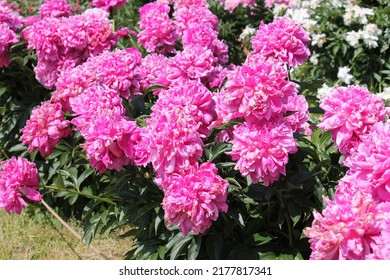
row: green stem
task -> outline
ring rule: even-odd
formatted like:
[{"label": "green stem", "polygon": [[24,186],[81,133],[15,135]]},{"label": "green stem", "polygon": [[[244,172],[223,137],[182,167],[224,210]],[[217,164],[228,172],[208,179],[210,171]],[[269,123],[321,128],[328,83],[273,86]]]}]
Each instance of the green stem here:
[{"label": "green stem", "polygon": [[278,196],[281,203],[281,206],[284,211],[284,216],[286,220],[288,229],[289,243],[289,247],[292,248],[294,247],[294,239],[293,228],[290,217],[288,213],[288,209],[286,207],[281,194],[278,195]]},{"label": "green stem", "polygon": [[65,189],[55,186],[45,186],[45,188],[52,189],[52,190],[65,191],[71,193],[77,194],[83,196],[93,199],[108,203],[112,205],[116,205],[116,203],[108,199],[104,198],[89,194],[81,192],[76,190],[70,189]]},{"label": "green stem", "polygon": [[293,227],[291,221],[291,220],[286,210],[285,212],[285,218],[287,222],[289,237],[289,244],[290,248],[293,248],[294,246],[293,229]]}]

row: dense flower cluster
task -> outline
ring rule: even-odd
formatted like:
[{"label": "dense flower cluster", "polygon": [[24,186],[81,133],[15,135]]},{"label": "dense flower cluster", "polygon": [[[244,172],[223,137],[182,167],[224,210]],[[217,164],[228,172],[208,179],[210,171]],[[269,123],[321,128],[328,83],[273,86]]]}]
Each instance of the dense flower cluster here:
[{"label": "dense flower cluster", "polygon": [[90,56],[97,55],[105,50],[109,50],[117,41],[119,37],[125,35],[125,29],[114,33],[112,24],[108,17],[108,13],[100,9],[89,9],[82,14],[69,17],[55,18],[48,17],[38,21],[32,25],[23,30],[23,36],[28,42],[28,49],[35,49],[38,57],[38,63],[34,70],[38,81],[47,88],[53,88],[60,74],[69,68],[75,67],[83,62]]},{"label": "dense flower cluster", "polygon": [[112,7],[122,8],[124,4],[128,3],[128,0],[93,0],[91,4],[92,6],[103,9],[106,11],[109,11]]},{"label": "dense flower cluster", "polygon": [[139,75],[134,71],[141,61],[141,54],[133,48],[111,52],[106,51],[96,57],[91,57],[84,63],[64,73],[58,80],[56,85],[57,89],[53,93],[52,100],[62,103],[66,109],[76,116],[72,121],[86,141],[82,146],[91,162],[92,166],[102,173],[109,169],[119,170],[125,165],[134,162],[135,152],[133,147],[140,139],[140,128],[126,116],[121,97],[127,98],[134,93],[139,93]]},{"label": "dense flower cluster", "polygon": [[228,182],[220,177],[217,173],[217,168],[213,163],[205,162],[200,165],[196,164],[178,172],[172,175],[166,180],[162,186],[165,194],[163,202],[163,206],[165,213],[165,218],[170,226],[177,223],[184,236],[191,231],[195,234],[202,233],[211,226],[212,221],[216,221],[220,212],[227,212],[228,207],[226,203]]},{"label": "dense flower cluster", "polygon": [[8,7],[7,1],[1,1],[0,4],[0,68],[6,67],[10,64],[10,60],[8,56],[8,53],[10,45],[17,43],[19,40],[17,33],[16,34],[17,30],[23,26],[23,20],[21,16],[15,11]]},{"label": "dense flower cluster", "polygon": [[310,55],[310,51],[307,45],[310,39],[303,28],[288,17],[283,17],[279,18],[276,18],[272,23],[268,24],[261,23],[260,27],[256,35],[251,38],[254,51],[252,52],[261,54],[267,58],[269,57],[273,57],[282,61],[291,67],[296,67],[306,61]]},{"label": "dense flower cluster", "polygon": [[159,182],[163,182],[166,178],[166,176],[171,174],[196,163],[203,152],[203,144],[201,136],[198,130],[198,126],[191,116],[188,115],[179,108],[163,110],[151,115],[151,119],[147,121],[148,127],[141,135],[149,140],[148,146],[146,146],[150,161],[156,173],[156,176]]},{"label": "dense flower cluster", "polygon": [[379,97],[372,94],[364,87],[352,86],[346,87],[336,87],[322,99],[320,107],[325,111],[324,117],[318,126],[325,130],[330,130],[332,134],[332,139],[335,143],[341,153],[345,154],[349,154],[353,148],[357,146],[361,141],[361,136],[368,133],[374,124],[378,122],[384,121],[386,111],[383,102]]},{"label": "dense flower cluster", "polygon": [[64,115],[61,104],[48,101],[33,109],[30,117],[22,131],[21,141],[28,146],[28,151],[31,152],[38,150],[43,157],[51,154],[54,148],[62,138],[69,136],[71,132],[70,127],[70,122],[64,118]]},{"label": "dense flower cluster", "polygon": [[[314,212],[314,220],[311,228],[306,229],[305,234],[310,240],[312,252],[311,259],[390,259],[390,253],[389,232],[390,186],[390,145],[388,141],[390,134],[390,123],[383,123],[383,104],[377,96],[372,97],[368,91],[363,88],[355,87],[334,89],[327,101],[327,109],[332,107],[333,115],[326,115],[330,111],[325,111],[323,126],[330,126],[337,131],[335,137],[341,143],[345,142],[341,147],[349,154],[343,162],[349,169],[346,175],[339,181],[333,201],[324,198],[327,205],[321,214]],[[333,97],[346,94],[342,99]],[[347,119],[340,118],[345,115]],[[345,131],[351,131],[348,135]],[[328,107],[330,104],[337,105]]]},{"label": "dense flower cluster", "polygon": [[20,214],[22,210],[22,208],[28,205],[24,199],[23,196],[33,201],[41,201],[41,195],[38,190],[39,181],[37,168],[34,164],[23,158],[11,157],[13,158],[0,163],[0,208],[4,208],[7,213],[14,212]]},{"label": "dense flower cluster", "polygon": [[[263,184],[267,186],[279,179],[280,174],[285,174],[285,167],[288,161],[288,155],[297,151],[297,145],[293,136],[293,132],[300,132],[307,127],[306,123],[309,117],[308,105],[304,97],[297,94],[298,90],[295,84],[288,80],[288,74],[285,63],[294,66],[303,63],[309,54],[307,46],[307,36],[299,25],[287,18],[276,18],[274,22],[267,25],[261,24],[256,36],[251,38],[254,46],[254,52],[249,55],[243,65],[234,67],[226,75],[227,80],[224,86],[215,96],[218,119],[213,125],[222,125],[233,119],[242,118],[245,122],[241,125],[235,126],[232,131],[226,132],[217,139],[226,140],[232,137],[232,151],[228,153],[237,162],[235,169],[240,171],[242,176],[250,176],[253,182],[263,181]],[[279,53],[288,53],[288,48],[283,49],[283,40],[277,38],[281,33],[290,38],[290,43],[286,43],[286,47],[290,47],[290,53],[282,58]],[[280,46],[268,44],[274,40],[278,43],[282,42]],[[263,36],[264,43],[260,43],[261,35]],[[283,33],[284,28],[290,32]],[[299,47],[291,47],[293,43]]]},{"label": "dense flower cluster", "polygon": [[211,226],[211,221],[218,219],[218,212],[226,212],[227,181],[217,175],[217,168],[210,162],[199,165],[198,160],[203,155],[204,141],[210,133],[210,124],[216,119],[215,104],[211,92],[197,79],[192,80],[187,77],[181,77],[174,80],[167,89],[160,89],[158,96],[158,100],[152,108],[151,118],[146,120],[147,126],[141,129],[141,139],[135,146],[135,164],[146,166],[150,161],[154,169],[157,183],[164,193],[163,205],[165,212],[165,218],[170,226],[176,222],[185,236],[191,231],[196,234],[204,232]]},{"label": "dense flower cluster", "polygon": [[78,95],[93,84],[97,84],[104,85],[118,92],[118,94],[125,98],[129,98],[133,94],[139,94],[139,85],[141,77],[136,70],[137,66],[141,63],[141,54],[134,48],[130,48],[123,50],[116,50],[112,52],[106,51],[97,56],[91,57],[84,63],[74,68],[67,70],[58,79],[56,85],[56,89],[52,94],[52,100],[56,102],[61,102],[65,110],[72,110],[69,106],[69,99]]},{"label": "dense flower cluster", "polygon": [[70,103],[72,110],[77,117],[72,120],[72,124],[74,124],[86,141],[82,144],[87,156],[90,160],[92,166],[102,173],[109,169],[121,170],[123,166],[132,162],[134,157],[134,151],[133,147],[138,140],[140,132],[135,122],[128,119],[125,115],[125,111],[122,105],[121,99],[117,91],[109,88],[105,85],[93,84],[83,91],[83,93],[70,99]]}]

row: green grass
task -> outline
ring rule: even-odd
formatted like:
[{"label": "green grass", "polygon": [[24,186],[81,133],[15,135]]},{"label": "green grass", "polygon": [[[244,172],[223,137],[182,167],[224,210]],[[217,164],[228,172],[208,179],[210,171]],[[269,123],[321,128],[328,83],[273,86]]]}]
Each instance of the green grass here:
[{"label": "green grass", "polygon": [[[0,260],[26,260],[30,259],[47,260],[66,260],[89,259],[103,259],[100,255],[92,250],[91,248],[87,248],[84,242],[79,240],[67,230],[58,223],[53,222],[52,218],[49,213],[45,214],[42,219],[35,219],[26,213],[8,215],[4,210],[0,210]],[[131,248],[132,243],[130,238],[118,239],[113,235],[104,235],[94,239],[92,245],[105,255],[111,259],[122,259],[124,255]],[[76,231],[82,234],[81,228],[74,221],[69,223]]]}]

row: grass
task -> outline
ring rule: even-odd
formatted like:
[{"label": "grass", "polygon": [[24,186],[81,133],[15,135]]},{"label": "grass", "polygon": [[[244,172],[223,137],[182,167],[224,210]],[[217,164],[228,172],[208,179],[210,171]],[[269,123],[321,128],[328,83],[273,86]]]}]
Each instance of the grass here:
[{"label": "grass", "polygon": [[[42,219],[36,219],[25,213],[18,215],[14,214],[10,215],[3,210],[0,210],[0,260],[27,260],[31,259],[40,260],[69,260],[88,259],[86,260],[103,259],[100,255],[92,250],[91,248],[87,248],[84,242],[79,240],[60,224],[53,221],[49,213],[45,214]],[[105,235],[95,238],[91,244],[110,259],[123,259],[124,254],[131,248],[132,243],[130,238],[119,239],[115,237],[119,235],[119,232],[115,235]],[[69,223],[76,231],[82,234],[82,229],[74,220]]]}]

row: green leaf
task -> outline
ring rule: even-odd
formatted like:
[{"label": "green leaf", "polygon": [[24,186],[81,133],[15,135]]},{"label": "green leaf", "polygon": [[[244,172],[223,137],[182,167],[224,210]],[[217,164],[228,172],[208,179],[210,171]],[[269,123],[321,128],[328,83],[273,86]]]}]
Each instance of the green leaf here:
[{"label": "green leaf", "polygon": [[61,174],[59,172],[55,181],[55,185],[60,188],[63,189],[65,189],[65,186],[63,178]]},{"label": "green leaf", "polygon": [[155,85],[150,86],[146,89],[145,93],[146,91],[146,94],[152,93],[158,89],[165,89],[168,87],[166,86],[157,84]]},{"label": "green leaf", "polygon": [[252,237],[253,239],[253,244],[254,242],[255,246],[258,246],[266,244],[272,240],[273,239],[275,239],[271,236],[267,235],[263,235],[259,233],[255,233]]},{"label": "green leaf", "polygon": [[206,149],[205,154],[208,159],[208,160],[212,162],[222,154],[231,150],[231,144],[229,143],[219,142],[221,143],[212,143],[208,149]]},{"label": "green leaf", "polygon": [[193,237],[191,235],[187,235],[187,236],[179,241],[180,242],[175,243],[173,247],[170,255],[170,259],[173,260],[177,259],[177,258],[180,254],[180,253],[185,246],[190,242]]},{"label": "green leaf", "polygon": [[227,214],[242,228],[246,227],[245,226],[245,224],[242,213],[237,208],[229,207]]},{"label": "green leaf", "polygon": [[167,251],[171,250],[172,247],[183,238],[185,237],[183,236],[182,232],[178,232],[177,234],[172,237],[171,238],[168,243],[167,242],[166,249]]},{"label": "green leaf", "polygon": [[200,251],[201,246],[202,242],[202,238],[204,238],[200,235],[195,238],[192,239],[188,249],[188,259],[191,260],[195,260],[197,257]]},{"label": "green leaf", "polygon": [[320,109],[322,108],[316,107],[311,107],[309,108],[308,109],[309,113],[316,114],[324,114],[324,110]]},{"label": "green leaf", "polygon": [[23,144],[19,143],[21,144],[18,144],[14,146],[9,149],[10,152],[17,152],[19,153],[27,150],[27,147]]},{"label": "green leaf", "polygon": [[212,235],[208,235],[206,241],[206,249],[210,259],[216,260],[221,259],[223,249],[224,245],[224,239],[222,235],[223,234],[216,233]]},{"label": "green leaf", "polygon": [[234,119],[223,125],[216,127],[211,130],[210,135],[208,138],[208,142],[211,143],[213,142],[215,138],[218,134],[220,132],[226,130],[231,127],[235,125],[236,125],[240,124],[244,122],[244,119],[238,118],[236,119]]},{"label": "green leaf", "polygon": [[80,186],[81,186],[82,182],[92,174],[96,171],[95,170],[91,168],[87,169],[81,174],[77,180],[77,185]]},{"label": "green leaf", "polygon": [[7,91],[7,87],[0,87],[0,97]]},{"label": "green leaf", "polygon": [[78,196],[77,194],[72,194],[69,199],[68,201],[70,205],[71,205],[75,204],[76,200],[77,202]]},{"label": "green leaf", "polygon": [[266,253],[261,253],[260,256],[260,260],[274,260],[278,258],[279,257],[275,254],[277,253],[271,252],[264,252]]},{"label": "green leaf", "polygon": [[290,201],[287,206],[289,213],[290,216],[294,226],[298,223],[301,217],[302,213],[301,207],[295,203],[291,201]]}]

